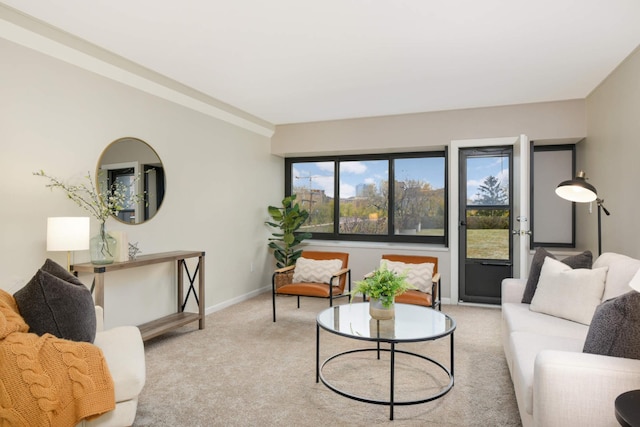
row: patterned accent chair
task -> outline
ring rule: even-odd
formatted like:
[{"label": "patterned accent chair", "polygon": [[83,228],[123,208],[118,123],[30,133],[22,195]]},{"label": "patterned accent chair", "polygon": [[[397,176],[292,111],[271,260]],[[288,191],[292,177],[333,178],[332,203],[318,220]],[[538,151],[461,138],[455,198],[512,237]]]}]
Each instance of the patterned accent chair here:
[{"label": "patterned accent chair", "polygon": [[[301,257],[297,260],[296,265],[284,267],[274,271],[272,281],[273,322],[276,322],[276,295],[283,295],[296,296],[298,309],[300,305],[300,296],[325,298],[329,298],[329,305],[333,307],[333,299],[348,296],[351,289],[351,274],[348,264],[349,253],[339,252],[303,251]],[[345,293],[345,286],[348,290]]]},{"label": "patterned accent chair", "polygon": [[418,305],[435,308],[441,311],[441,280],[438,271],[438,258],[429,256],[387,254],[382,256],[382,260],[387,260],[393,262],[405,263],[410,265],[415,264],[433,263],[433,269],[432,278],[430,278],[431,286],[431,292],[424,292],[420,290],[410,290],[396,297],[394,302]]}]

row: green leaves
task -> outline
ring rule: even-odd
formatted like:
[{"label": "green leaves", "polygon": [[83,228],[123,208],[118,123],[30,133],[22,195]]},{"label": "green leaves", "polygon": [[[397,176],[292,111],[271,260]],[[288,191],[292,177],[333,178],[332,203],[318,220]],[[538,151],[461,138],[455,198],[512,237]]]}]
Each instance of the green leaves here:
[{"label": "green leaves", "polygon": [[311,238],[311,233],[298,233],[297,231],[309,217],[309,213],[298,205],[295,201],[297,195],[293,195],[284,198],[282,201],[282,207],[268,206],[268,212],[273,221],[265,221],[265,224],[279,230],[273,232],[268,245],[274,252],[278,268],[295,264],[296,259],[301,255],[301,250],[297,251],[293,249],[305,239]]},{"label": "green leaves", "polygon": [[363,280],[355,283],[355,288],[351,293],[351,300],[358,293],[369,295],[371,298],[380,299],[384,307],[388,308],[393,303],[395,296],[403,293],[410,289],[415,289],[415,287],[406,281],[406,274],[397,274],[393,271],[388,269],[385,262],[381,267]]}]

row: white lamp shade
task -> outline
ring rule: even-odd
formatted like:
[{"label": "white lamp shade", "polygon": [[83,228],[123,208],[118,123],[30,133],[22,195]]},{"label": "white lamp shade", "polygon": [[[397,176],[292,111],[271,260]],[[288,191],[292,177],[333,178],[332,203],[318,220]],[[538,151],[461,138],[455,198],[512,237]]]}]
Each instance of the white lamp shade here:
[{"label": "white lamp shade", "polygon": [[640,292],[640,269],[639,269],[631,280],[629,284],[629,286],[633,289],[638,292]]},{"label": "white lamp shade", "polygon": [[90,241],[90,217],[50,217],[47,221],[47,251],[70,251],[85,250],[89,249]]}]

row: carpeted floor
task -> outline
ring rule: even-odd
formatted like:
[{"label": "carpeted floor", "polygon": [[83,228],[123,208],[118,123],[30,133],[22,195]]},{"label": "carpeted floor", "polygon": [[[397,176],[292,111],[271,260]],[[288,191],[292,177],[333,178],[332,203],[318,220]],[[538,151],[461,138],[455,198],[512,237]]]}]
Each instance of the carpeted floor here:
[{"label": "carpeted floor", "polygon": [[[466,306],[444,306],[443,311],[455,319],[455,385],[449,393],[436,401],[410,406],[395,406],[394,421],[389,421],[389,406],[364,403],[342,397],[315,380],[316,314],[329,306],[325,299],[303,298],[299,310],[294,297],[278,297],[278,323],[271,322],[271,293],[266,293],[207,316],[205,330],[198,330],[195,323],[146,343],[147,381],[140,398],[135,426],[311,426],[327,425],[348,426],[382,425],[413,426],[520,426],[520,421],[513,391],[500,340],[500,309]],[[382,361],[373,360],[375,353],[358,353],[328,364],[322,373],[335,384],[351,392],[381,399],[388,399],[388,354],[384,352]],[[431,393],[447,381],[442,371],[416,358],[397,356],[396,399],[410,399]],[[353,340],[321,332],[321,356],[322,360],[339,351],[372,346],[366,342]],[[448,366],[450,340],[446,338],[434,342],[405,344],[399,348],[428,355]]]}]

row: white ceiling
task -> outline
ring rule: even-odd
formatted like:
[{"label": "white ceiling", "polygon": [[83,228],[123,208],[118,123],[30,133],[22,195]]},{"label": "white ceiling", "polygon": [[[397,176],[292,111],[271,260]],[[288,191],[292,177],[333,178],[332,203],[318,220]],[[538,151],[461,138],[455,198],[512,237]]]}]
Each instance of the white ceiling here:
[{"label": "white ceiling", "polygon": [[585,98],[604,78],[640,44],[640,0],[215,0],[0,0],[5,4],[272,123],[279,124]]}]

